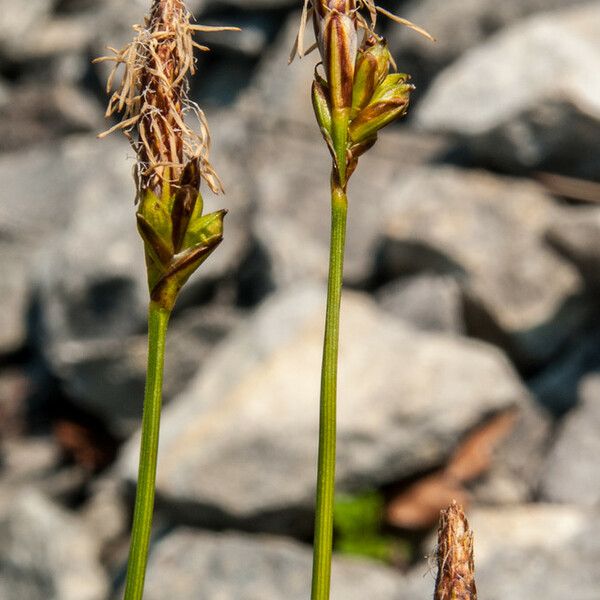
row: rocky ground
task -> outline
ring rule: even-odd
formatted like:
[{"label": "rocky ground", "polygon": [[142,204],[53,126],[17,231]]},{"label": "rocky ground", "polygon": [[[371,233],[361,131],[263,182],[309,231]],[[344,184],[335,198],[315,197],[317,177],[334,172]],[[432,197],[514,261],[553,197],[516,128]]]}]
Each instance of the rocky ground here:
[{"label": "rocky ground", "polygon": [[[378,145],[362,160],[352,183],[341,349],[338,483],[345,500],[337,515],[333,599],[424,600],[433,592],[433,532],[439,511],[455,498],[465,504],[474,530],[478,589],[485,600],[596,600],[600,592],[600,242],[600,184],[600,3],[580,0],[413,0],[384,3],[428,28],[439,40],[428,46],[408,30],[390,27],[387,33],[401,69],[413,73],[418,89],[409,119],[382,134]],[[102,141],[105,65],[90,64],[106,44],[121,45],[147,8],[146,0],[29,0],[26,4],[0,0],[0,257],[0,595],[3,600],[117,600],[123,583],[135,475],[145,362],[146,288],[141,245],[135,232],[131,151],[119,136]],[[169,332],[155,536],[147,585],[147,599],[259,600],[308,598],[318,409],[317,402],[328,243],[328,158],[313,120],[308,92],[314,64],[311,58],[287,66],[301,2],[288,0],[196,0],[189,5],[201,22],[242,25],[244,32],[215,34],[212,54],[202,56],[192,95],[206,107],[214,138],[213,161],[228,189],[224,199],[206,195],[209,207],[228,207],[226,240],[183,293]]]}]

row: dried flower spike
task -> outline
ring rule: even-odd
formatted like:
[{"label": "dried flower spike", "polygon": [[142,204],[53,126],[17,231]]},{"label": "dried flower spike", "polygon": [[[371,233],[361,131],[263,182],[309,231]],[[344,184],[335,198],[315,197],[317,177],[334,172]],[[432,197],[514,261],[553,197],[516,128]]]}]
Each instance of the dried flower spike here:
[{"label": "dried flower spike", "polygon": [[[114,55],[98,58],[95,62],[110,61],[116,63],[107,81],[107,92],[111,92],[119,69],[123,66],[122,79],[110,99],[106,113],[107,118],[120,112],[122,121],[99,136],[104,137],[115,130],[123,130],[137,153],[137,177],[140,191],[151,189],[157,193],[162,183],[176,184],[186,163],[191,160],[198,160],[201,176],[215,193],[222,192],[222,185],[209,160],[210,134],[203,111],[188,98],[188,76],[195,73],[194,48],[206,52],[208,47],[198,44],[193,37],[195,32],[226,31],[238,31],[233,27],[212,27],[193,24],[192,19],[182,0],[155,0],[144,26],[134,25],[136,37],[120,51],[110,47]],[[186,119],[190,114],[196,118],[197,130],[187,124]]]},{"label": "dried flower spike", "polygon": [[454,501],[447,509],[441,512],[438,539],[437,555],[438,571],[434,600],[477,600],[477,594],[474,573],[473,532],[470,530],[468,522],[461,507]]},{"label": "dried flower spike", "polygon": [[[194,32],[237,31],[236,27],[211,27],[192,24],[192,18],[182,0],[154,0],[144,26],[134,25],[135,39],[119,51],[113,49],[114,56],[98,58],[95,62],[112,61],[115,65],[108,79],[107,88],[109,94],[119,70],[123,67],[122,77],[108,104],[106,116],[121,113],[122,121],[99,136],[103,137],[116,130],[122,130],[130,141],[137,154],[136,172],[138,209],[137,214],[138,229],[145,245],[149,287],[152,301],[166,310],[171,310],[181,288],[190,276],[222,240],[224,211],[202,215],[203,202],[199,190],[203,179],[215,194],[223,191],[221,183],[209,160],[210,135],[204,114],[200,108],[188,98],[188,76],[195,73],[194,48],[204,51],[209,49],[193,41]],[[189,126],[186,119],[191,114],[196,117],[197,131]]]},{"label": "dried flower spike", "polygon": [[[222,241],[225,210],[204,215],[200,184],[203,179],[216,194],[222,191],[222,185],[209,161],[210,137],[204,114],[188,97],[188,76],[195,72],[194,48],[208,50],[193,40],[194,31],[237,30],[230,27],[205,27],[191,23],[191,17],[182,0],[154,0],[144,26],[134,26],[137,35],[132,42],[119,51],[113,49],[114,56],[98,58],[96,62],[113,61],[115,65],[108,79],[107,90],[111,92],[117,72],[123,66],[122,78],[108,104],[107,117],[119,112],[123,120],[99,137],[117,130],[123,130],[136,152],[137,210],[137,226],[144,244],[150,299],[148,315],[148,361],[142,422],[139,470],[130,549],[124,595],[124,600],[142,600],[153,518],[166,336],[169,319],[181,287]],[[185,120],[189,112],[197,117],[198,131],[191,128]]]}]

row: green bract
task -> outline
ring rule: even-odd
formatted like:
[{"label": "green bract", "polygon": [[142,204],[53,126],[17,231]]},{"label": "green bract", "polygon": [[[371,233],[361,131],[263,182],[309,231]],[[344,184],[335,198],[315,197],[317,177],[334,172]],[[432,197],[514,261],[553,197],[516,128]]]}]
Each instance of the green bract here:
[{"label": "green bract", "polygon": [[[327,58],[338,58],[338,68],[331,64],[325,70],[326,79],[315,73],[312,92],[313,108],[323,136],[334,159],[335,172],[343,188],[357,166],[358,158],[376,142],[379,130],[406,114],[413,85],[409,83],[409,75],[389,72],[394,63],[384,40],[373,35],[366,38],[352,58],[346,50],[353,45],[349,42],[351,29],[339,27],[335,20],[331,19],[331,32],[325,28],[324,41],[333,45]],[[335,44],[342,45],[344,52],[335,51]],[[340,33],[335,39],[332,32]],[[339,76],[344,70],[344,77]]]},{"label": "green bract", "polygon": [[225,210],[203,215],[203,201],[199,189],[199,172],[196,161],[191,161],[185,168],[180,180],[176,186],[163,185],[163,194],[160,198],[150,190],[145,190],[142,194],[136,217],[139,231],[144,243],[151,300],[166,310],[172,310],[180,290],[194,272],[223,240],[223,221],[226,214]]},{"label": "green bract", "polygon": [[407,82],[407,76],[403,74],[393,74],[387,76],[382,83],[375,91],[367,106],[351,121],[349,133],[352,140],[357,143],[363,142],[377,135],[377,132],[388,124],[403,116],[407,110],[409,102],[409,96],[413,86]]},{"label": "green bract", "polygon": [[366,106],[370,101],[375,90],[380,84],[389,72],[391,57],[386,44],[384,42],[369,45],[365,48],[360,50],[358,55],[353,88],[352,115],[352,119],[356,116],[360,110]]}]

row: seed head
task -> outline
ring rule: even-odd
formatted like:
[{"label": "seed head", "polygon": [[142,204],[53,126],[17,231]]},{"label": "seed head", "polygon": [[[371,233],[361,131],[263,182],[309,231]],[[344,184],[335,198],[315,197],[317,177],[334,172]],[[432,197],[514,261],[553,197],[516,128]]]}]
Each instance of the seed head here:
[{"label": "seed head", "polygon": [[[223,223],[226,211],[204,214],[200,184],[203,179],[216,194],[222,191],[221,183],[209,161],[210,134],[203,112],[188,97],[188,75],[195,73],[194,47],[204,52],[209,49],[193,41],[194,32],[237,30],[231,27],[208,27],[192,24],[191,17],[182,0],[154,0],[144,26],[134,25],[135,38],[121,50],[111,49],[114,56],[98,58],[96,62],[111,61],[115,63],[107,84],[107,91],[111,93],[116,73],[123,67],[120,81],[110,99],[106,114],[120,113],[122,121],[99,136],[105,136],[115,130],[123,130],[136,152],[137,207],[136,216],[138,229],[144,244],[150,300],[164,310],[171,311],[182,287],[196,270],[212,253],[223,240]],[[197,128],[192,128],[185,118],[191,114],[197,118]]]},{"label": "seed head", "polygon": [[461,507],[454,501],[448,508],[441,513],[438,534],[438,545],[437,552],[438,572],[434,600],[477,600],[477,594],[474,576],[473,533],[470,529],[468,522]]},{"label": "seed head", "polygon": [[[123,130],[137,154],[136,177],[139,197],[144,190],[151,190],[160,195],[163,184],[177,184],[187,163],[194,161],[199,165],[201,177],[216,194],[222,191],[222,184],[209,161],[210,133],[203,111],[188,98],[188,75],[193,75],[197,69],[193,50],[208,51],[207,47],[197,43],[193,38],[195,32],[238,30],[232,27],[211,27],[192,24],[192,17],[181,0],[154,0],[145,24],[132,26],[137,36],[121,50],[110,48],[114,56],[99,57],[95,62],[111,61],[115,63],[107,82],[107,92],[111,93],[118,70],[123,67],[122,77],[109,101],[106,113],[107,118],[119,112],[122,121],[99,136],[103,137],[116,130]],[[188,116],[196,117],[196,127],[188,125]]]},{"label": "seed head", "polygon": [[[315,49],[319,51],[322,61],[324,77],[316,69],[312,93],[315,116],[334,161],[334,175],[341,186],[345,187],[358,162],[358,158],[376,142],[378,131],[406,113],[412,87],[408,75],[389,72],[397,68],[385,41],[375,30],[379,13],[432,39],[423,29],[377,6],[373,0],[304,0],[299,32],[292,53],[291,61],[296,55],[302,57]],[[316,39],[315,45],[304,52],[304,36],[307,23],[312,16]]]}]

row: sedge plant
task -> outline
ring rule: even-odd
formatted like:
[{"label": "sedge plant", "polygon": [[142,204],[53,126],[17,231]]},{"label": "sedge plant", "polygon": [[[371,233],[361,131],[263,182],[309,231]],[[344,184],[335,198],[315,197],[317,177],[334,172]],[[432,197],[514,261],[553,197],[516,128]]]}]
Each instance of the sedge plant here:
[{"label": "sedge plant", "polygon": [[[194,40],[194,33],[238,29],[229,27],[211,27],[195,24],[182,0],[153,0],[145,25],[134,25],[135,38],[121,50],[110,48],[114,55],[100,58],[95,62],[111,61],[115,63],[107,84],[107,91],[112,93],[105,116],[121,115],[120,121],[100,137],[119,129],[124,132],[136,153],[135,178],[137,186],[136,201],[137,228],[144,245],[149,290],[148,331],[148,360],[142,425],[139,470],[124,599],[142,600],[153,516],[166,334],[169,318],[181,289],[190,277],[222,241],[225,210],[203,215],[203,200],[199,189],[203,180],[215,194],[223,191],[221,183],[209,160],[210,135],[204,114],[188,97],[188,77],[196,72],[194,48],[203,51],[209,50]],[[196,127],[188,125],[195,117]]]},{"label": "sedge plant", "polygon": [[[330,185],[331,197],[331,238],[325,331],[321,378],[319,439],[312,586],[312,600],[329,600],[330,586],[335,483],[337,374],[340,312],[348,203],[347,190],[349,181],[357,166],[359,158],[375,144],[380,130],[406,114],[412,87],[408,75],[398,72],[385,40],[376,32],[377,16],[381,14],[432,39],[424,30],[376,5],[374,0],[304,0],[299,33],[292,55],[302,57],[316,48],[322,61],[316,66],[312,88],[312,99],[315,116],[332,158]],[[317,44],[304,51],[304,32],[312,18]]]}]

